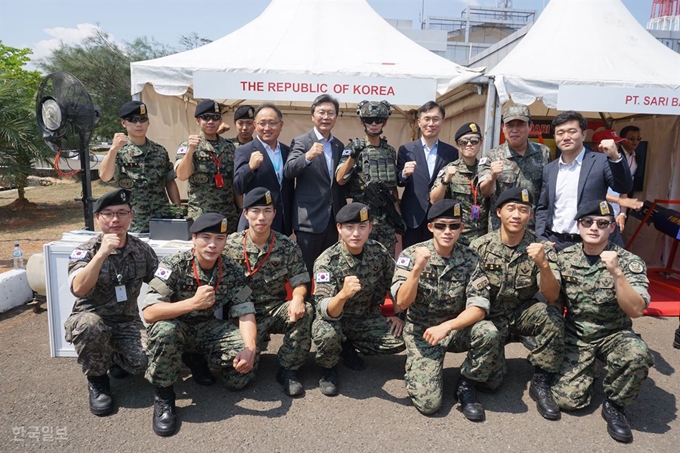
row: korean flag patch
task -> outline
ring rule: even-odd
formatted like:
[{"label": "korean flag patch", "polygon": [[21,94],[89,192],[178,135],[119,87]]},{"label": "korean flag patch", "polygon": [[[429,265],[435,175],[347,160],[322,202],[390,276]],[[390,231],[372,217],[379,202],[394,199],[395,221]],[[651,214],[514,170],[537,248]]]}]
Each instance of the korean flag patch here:
[{"label": "korean flag patch", "polygon": [[76,249],[71,252],[71,253],[69,257],[70,260],[72,260],[76,261],[85,259],[87,255],[87,251],[83,250]]},{"label": "korean flag patch", "polygon": [[342,156],[350,156],[351,154],[351,149],[344,149],[342,153]]},{"label": "korean flag patch", "polygon": [[187,150],[187,148],[186,146],[182,146],[180,147],[179,147],[176,153],[176,155],[182,155],[186,154]]},{"label": "korean flag patch", "polygon": [[162,267],[158,267],[157,271],[155,272],[154,276],[159,278],[162,280],[167,280],[170,276],[172,272],[170,269],[167,269]]},{"label": "korean flag patch", "polygon": [[478,165],[482,165],[486,163],[488,159],[487,157],[483,157],[483,158],[479,160]]},{"label": "korean flag patch", "polygon": [[411,260],[410,258],[406,256],[400,255],[396,263],[397,266],[407,268],[409,265]]},{"label": "korean flag patch", "polygon": [[320,272],[315,274],[315,281],[318,283],[323,283],[330,282],[330,273],[328,272]]}]

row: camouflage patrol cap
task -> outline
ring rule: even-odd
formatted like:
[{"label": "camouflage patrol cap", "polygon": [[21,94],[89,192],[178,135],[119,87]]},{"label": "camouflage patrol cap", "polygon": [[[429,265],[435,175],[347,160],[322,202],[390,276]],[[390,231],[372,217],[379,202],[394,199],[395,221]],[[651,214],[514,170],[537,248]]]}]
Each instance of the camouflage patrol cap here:
[{"label": "camouflage patrol cap", "polygon": [[244,197],[243,204],[243,208],[247,209],[254,206],[269,206],[274,204],[274,197],[271,191],[263,187],[257,187],[247,193]]},{"label": "camouflage patrol cap", "polygon": [[227,230],[227,219],[222,214],[216,213],[207,213],[198,217],[194,222],[189,231],[194,234],[200,233],[204,233],[226,234]]},{"label": "camouflage patrol cap", "polygon": [[369,220],[370,216],[370,210],[365,204],[357,202],[349,203],[339,210],[336,216],[336,222],[341,224],[346,223],[361,223]]},{"label": "camouflage patrol cap", "polygon": [[213,100],[202,100],[197,106],[195,110],[195,117],[199,116],[206,113],[212,114],[214,113],[221,114],[221,108],[219,103]]},{"label": "camouflage patrol cap", "polygon": [[533,206],[533,197],[531,193],[527,189],[520,187],[513,187],[502,192],[499,196],[496,203],[496,208],[499,209],[505,204],[511,202],[529,205],[529,206]]},{"label": "camouflage patrol cap", "polygon": [[581,206],[578,210],[576,215],[574,219],[577,220],[589,215],[600,216],[614,216],[614,211],[612,207],[609,203],[604,200],[596,201],[591,201]]},{"label": "camouflage patrol cap", "polygon": [[514,120],[520,120],[529,123],[531,120],[530,110],[527,105],[519,104],[515,104],[509,106],[504,109],[502,115],[502,119],[504,124]]},{"label": "camouflage patrol cap", "polygon": [[254,115],[255,111],[254,107],[250,105],[243,105],[236,109],[234,116],[234,121],[242,119],[250,119],[250,120],[254,119]]},{"label": "camouflage patrol cap", "polygon": [[363,101],[358,104],[357,109],[357,113],[360,118],[383,118],[387,119],[391,114],[391,106],[388,101]]},{"label": "camouflage patrol cap", "polygon": [[134,116],[144,116],[148,114],[145,104],[139,101],[129,101],[122,105],[119,111],[119,118],[126,118]]},{"label": "camouflage patrol cap", "polygon": [[443,199],[433,204],[429,209],[427,217],[428,221],[431,221],[438,218],[443,218],[454,219],[461,218],[461,206],[459,202],[455,200],[451,199]]},{"label": "camouflage patrol cap", "polygon": [[131,191],[124,189],[120,189],[108,192],[98,198],[93,207],[93,212],[98,213],[104,209],[109,206],[126,204],[131,207]]}]

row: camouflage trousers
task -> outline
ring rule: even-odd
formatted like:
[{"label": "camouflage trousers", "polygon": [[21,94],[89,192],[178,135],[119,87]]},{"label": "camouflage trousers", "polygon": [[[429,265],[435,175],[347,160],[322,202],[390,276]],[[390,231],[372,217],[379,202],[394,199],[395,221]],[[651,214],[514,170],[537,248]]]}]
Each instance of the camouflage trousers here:
[{"label": "camouflage trousers", "polygon": [[384,315],[377,313],[371,313],[360,317],[344,316],[336,321],[329,321],[318,316],[314,320],[312,327],[312,338],[317,351],[315,359],[318,365],[324,368],[332,368],[338,363],[342,349],[342,342],[346,340],[352,341],[355,347],[364,355],[392,354],[399,353],[405,349],[403,338],[394,337],[389,331],[391,324]]},{"label": "camouflage trousers", "polygon": [[373,222],[373,226],[369,238],[382,244],[394,259],[397,240],[395,229],[383,216],[376,216]]},{"label": "camouflage trousers", "polygon": [[306,362],[308,354],[311,348],[311,329],[314,311],[310,303],[305,303],[305,315],[294,323],[290,322],[288,314],[289,300],[266,313],[256,315],[257,321],[258,345],[258,356],[263,348],[265,337],[270,334],[284,334],[283,342],[278,352],[279,366],[287,370],[297,370]]},{"label": "camouflage trousers", "polygon": [[115,363],[125,370],[132,374],[141,374],[146,370],[147,364],[146,348],[147,340],[146,330],[140,319],[126,322],[117,322],[106,319],[92,312],[72,313],[64,324],[66,333],[65,337],[66,341],[74,345],[78,358],[77,360],[86,376],[104,376],[111,366]]},{"label": "camouflage trousers", "polygon": [[223,377],[225,386],[232,390],[238,390],[246,386],[254,376],[254,371],[242,374],[233,369],[233,361],[237,354],[244,349],[244,344],[238,327],[230,321],[214,319],[187,322],[176,319],[158,321],[148,326],[148,350],[149,364],[145,377],[153,385],[157,387],[168,387],[174,384],[179,377],[182,366],[181,356],[185,352],[192,352],[204,355],[211,368],[219,369]]},{"label": "camouflage trousers", "polygon": [[564,410],[580,409],[590,404],[595,376],[594,368],[596,358],[601,360],[607,364],[607,372],[603,383],[604,393],[612,402],[624,406],[631,405],[640,393],[642,385],[648,374],[649,368],[654,365],[654,359],[645,342],[630,330],[625,330],[610,335],[593,343],[582,342],[572,334],[567,334],[565,338],[565,357],[559,374],[555,377],[552,387],[553,400]]},{"label": "camouflage trousers", "polygon": [[537,300],[531,299],[520,306],[507,317],[502,317],[490,319],[498,330],[501,337],[499,360],[495,363],[486,383],[488,387],[495,389],[500,385],[507,370],[505,362],[505,340],[510,333],[526,336],[531,336],[535,337],[537,345],[536,349],[532,350],[529,359],[531,364],[551,373],[557,373],[561,366],[564,354],[564,319],[561,313],[556,307]]},{"label": "camouflage trousers", "polygon": [[490,321],[483,320],[465,329],[453,331],[436,346],[430,345],[423,337],[426,328],[407,323],[404,332],[404,340],[406,345],[407,355],[405,377],[406,388],[412,402],[419,412],[428,415],[436,413],[441,407],[443,395],[443,366],[446,352],[468,352],[467,356],[461,367],[461,374],[471,380],[483,382],[487,380],[490,369],[489,365],[498,362],[501,341],[496,328]]}]

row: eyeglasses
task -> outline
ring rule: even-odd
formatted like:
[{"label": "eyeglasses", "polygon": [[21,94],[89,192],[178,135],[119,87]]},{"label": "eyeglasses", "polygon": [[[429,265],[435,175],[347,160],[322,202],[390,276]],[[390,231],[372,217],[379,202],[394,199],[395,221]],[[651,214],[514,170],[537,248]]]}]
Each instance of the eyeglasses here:
[{"label": "eyeglasses", "polygon": [[613,221],[602,219],[595,220],[589,217],[586,217],[578,220],[583,227],[587,228],[591,227],[595,222],[599,229],[606,229],[615,222]]},{"label": "eyeglasses", "polygon": [[438,230],[444,230],[448,228],[449,230],[454,231],[459,229],[461,225],[461,223],[433,223],[433,227]]},{"label": "eyeglasses", "polygon": [[360,118],[363,123],[368,125],[373,124],[384,124],[385,120],[384,118],[373,117],[370,117],[366,118]]},{"label": "eyeglasses", "polygon": [[562,137],[566,135],[571,136],[578,135],[581,131],[578,129],[573,128],[571,129],[565,130],[561,130],[555,133],[556,138],[557,137]]},{"label": "eyeglasses", "polygon": [[640,136],[636,137],[626,137],[626,140],[631,141],[636,141],[638,142],[642,140],[642,137],[638,137]]},{"label": "eyeglasses", "polygon": [[274,128],[279,124],[282,122],[278,121],[274,121],[264,122],[265,121],[256,123],[257,126],[263,129],[266,127],[273,128]]},{"label": "eyeglasses", "polygon": [[326,117],[327,118],[333,118],[336,116],[336,112],[334,111],[316,111],[315,113],[318,117],[322,118]]},{"label": "eyeglasses", "polygon": [[125,119],[127,122],[134,123],[145,123],[149,120],[148,116],[137,116],[133,117],[129,117]]},{"label": "eyeglasses", "polygon": [[128,218],[132,211],[128,210],[126,211],[122,211],[114,212],[110,211],[100,212],[99,215],[100,216],[107,220],[111,220],[115,217],[119,218],[120,220],[124,220]]},{"label": "eyeglasses", "polygon": [[461,147],[465,147],[470,144],[474,146],[475,145],[479,144],[481,142],[481,138],[470,138],[466,139],[461,139],[457,141],[457,144]]},{"label": "eyeglasses", "polygon": [[221,114],[216,113],[214,114],[205,114],[199,115],[199,118],[205,121],[219,121],[221,118]]},{"label": "eyeglasses", "polygon": [[426,124],[433,123],[431,124],[436,124],[442,121],[442,118],[438,117],[423,117],[425,118],[420,118],[419,121],[421,121]]}]

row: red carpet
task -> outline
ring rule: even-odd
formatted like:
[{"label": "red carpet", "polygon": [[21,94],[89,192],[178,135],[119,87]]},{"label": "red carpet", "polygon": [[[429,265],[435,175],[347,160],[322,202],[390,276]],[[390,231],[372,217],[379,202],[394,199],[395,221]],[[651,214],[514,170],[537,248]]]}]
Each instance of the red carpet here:
[{"label": "red carpet", "polygon": [[[680,280],[672,277],[667,279],[664,278],[663,275],[655,272],[650,272],[648,275],[650,282],[649,291],[651,298],[650,306],[645,311],[645,315],[652,316],[680,316]],[[666,287],[671,286],[672,288]]]}]

